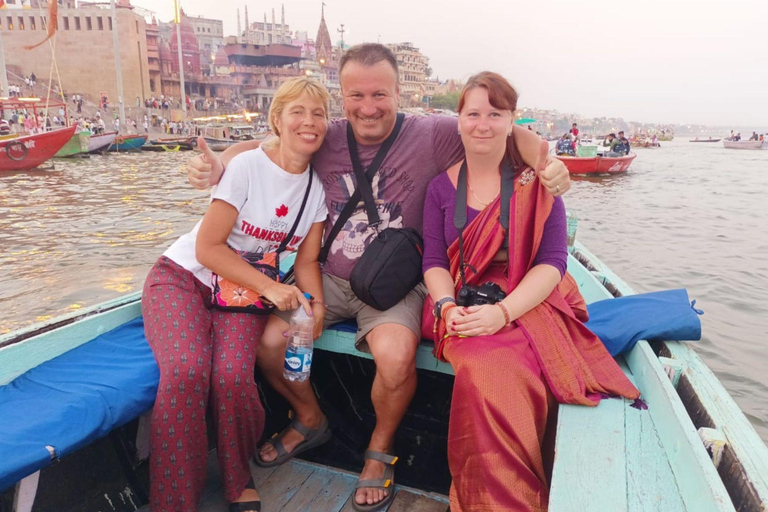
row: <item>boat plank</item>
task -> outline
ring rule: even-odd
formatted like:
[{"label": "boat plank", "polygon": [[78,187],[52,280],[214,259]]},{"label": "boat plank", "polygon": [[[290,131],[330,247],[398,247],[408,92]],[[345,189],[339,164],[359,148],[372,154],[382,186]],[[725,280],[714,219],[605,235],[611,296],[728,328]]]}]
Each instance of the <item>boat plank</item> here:
[{"label": "boat plank", "polygon": [[328,470],[332,474],[332,478],[328,483],[317,495],[313,501],[304,508],[296,512],[339,512],[352,495],[357,481],[356,477],[334,471]]},{"label": "boat plank", "polygon": [[625,411],[623,400],[613,399],[601,401],[597,408],[573,405],[560,405],[556,439],[555,458],[550,495],[550,510],[554,512],[563,511],[573,512],[601,510],[610,510],[614,512],[628,511],[626,470]]},{"label": "boat plank", "polygon": [[264,483],[259,492],[264,507],[263,512],[279,511],[297,494],[299,490],[314,472],[315,468],[309,465],[292,463],[281,465]]},{"label": "boat plank", "polygon": [[[640,410],[632,407],[630,401],[624,401],[625,414],[627,465],[626,471],[629,512],[675,512],[687,510],[681,498],[672,469],[668,461],[651,415],[648,410]],[[622,360],[621,365],[634,384],[634,378]]]},{"label": "boat plank", "polygon": [[[673,358],[683,364],[683,376],[704,409],[711,424],[706,426],[722,430],[729,442],[729,448],[742,467],[745,474],[749,476],[749,485],[741,489],[731,489],[731,495],[737,506],[743,501],[750,501],[761,504],[768,511],[768,447],[761,439],[732,397],[727,393],[718,379],[687,343],[681,342],[667,342],[666,347]],[[740,483],[745,480],[738,475],[725,475],[727,480]],[[738,466],[729,469],[721,462],[721,472],[734,471]],[[686,404],[690,413],[699,416],[700,411],[691,411],[692,404]]]},{"label": "boat plank", "polygon": [[627,363],[636,379],[636,384],[649,408],[653,410],[653,420],[670,464],[675,475],[682,499],[688,510],[703,511],[731,511],[735,510],[726,490],[705,450],[693,424],[670,381],[648,343],[642,339],[626,356]]},{"label": "boat plank", "polygon": [[330,470],[319,467],[315,467],[312,472],[297,491],[285,504],[281,509],[276,509],[266,505],[262,508],[263,512],[268,512],[271,510],[281,510],[293,512],[309,511],[312,504],[330,482],[334,475]]}]

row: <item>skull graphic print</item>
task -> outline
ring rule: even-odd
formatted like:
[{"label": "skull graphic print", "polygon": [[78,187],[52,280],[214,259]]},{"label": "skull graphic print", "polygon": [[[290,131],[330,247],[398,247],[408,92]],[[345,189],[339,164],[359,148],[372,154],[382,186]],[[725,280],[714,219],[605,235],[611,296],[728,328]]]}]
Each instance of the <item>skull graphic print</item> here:
[{"label": "skull graphic print", "polygon": [[[370,227],[364,207],[364,202],[361,200],[351,217],[347,221],[332,243],[330,252],[336,256],[340,253],[349,260],[357,260],[362,254],[377,232],[376,228]],[[381,222],[377,229],[381,230],[389,227],[398,228],[403,227],[402,209],[399,203],[387,202],[383,199],[386,177],[380,173],[376,173],[371,184],[374,198],[377,206],[377,212]],[[339,184],[346,193],[347,198],[353,194],[356,188],[356,184],[353,178],[353,174],[349,173],[339,177]]]}]

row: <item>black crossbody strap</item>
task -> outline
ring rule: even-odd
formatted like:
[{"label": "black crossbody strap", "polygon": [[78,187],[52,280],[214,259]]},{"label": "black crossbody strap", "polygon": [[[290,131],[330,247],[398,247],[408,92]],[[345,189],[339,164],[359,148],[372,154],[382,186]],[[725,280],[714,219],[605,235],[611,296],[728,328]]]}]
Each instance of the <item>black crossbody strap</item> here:
[{"label": "black crossbody strap", "polygon": [[[457,179],[456,196],[454,214],[454,226],[459,232],[459,253],[460,261],[459,270],[463,287],[465,284],[465,266],[463,252],[463,230],[466,226],[468,217],[467,212],[467,164],[465,159],[461,165]],[[500,212],[500,223],[507,233],[509,232],[509,227],[510,205],[512,194],[514,190],[514,170],[509,162],[506,158],[502,163],[501,169]]]},{"label": "black crossbody strap", "polygon": [[340,213],[330,232],[326,238],[317,261],[321,263],[325,262],[329,253],[332,242],[339,233],[356,208],[363,194],[361,190],[361,183],[366,183],[370,200],[365,200],[366,210],[370,224],[372,218],[369,204],[373,206],[373,225],[377,225],[379,220],[370,182],[384,160],[389,150],[399,134],[405,115],[398,112],[395,126],[389,137],[385,140],[366,171],[363,180],[358,175],[358,169],[362,170],[355,138],[350,124],[347,125],[347,134],[351,160],[355,171],[357,187]]},{"label": "black crossbody strap", "polygon": [[300,209],[292,227],[281,242],[276,251],[276,266],[279,273],[279,261],[280,255],[286,248],[292,239],[304,212],[312,186],[314,170],[310,163],[309,179],[303,200],[301,204]]}]

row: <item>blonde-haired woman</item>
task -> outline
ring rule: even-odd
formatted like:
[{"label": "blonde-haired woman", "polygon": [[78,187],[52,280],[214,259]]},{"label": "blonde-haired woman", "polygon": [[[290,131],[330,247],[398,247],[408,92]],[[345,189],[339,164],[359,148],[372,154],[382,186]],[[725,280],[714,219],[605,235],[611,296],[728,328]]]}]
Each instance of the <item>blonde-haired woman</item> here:
[{"label": "blonde-haired woman", "polygon": [[[232,159],[219,185],[212,192],[210,205],[202,221],[168,248],[151,270],[145,283],[142,304],[146,335],[160,369],[160,382],[151,421],[150,468],[150,505],[152,511],[197,511],[206,475],[206,409],[210,403],[217,437],[218,459],[231,512],[260,511],[260,501],[248,468],[264,426],[264,412],[253,376],[259,341],[269,316],[210,307],[211,303],[228,308],[268,303],[283,311],[303,307],[315,316],[318,332],[322,327],[323,311],[307,300],[301,292],[312,294],[321,305],[323,299],[318,257],[327,212],[322,185],[309,166],[311,155],[321,147],[327,128],[329,94],[322,85],[304,76],[287,80],[275,94],[268,118],[275,137],[258,149],[245,152]],[[290,251],[297,251],[295,266],[296,286],[282,284],[253,267],[244,258],[273,262]],[[202,137],[199,143],[205,155],[212,156]],[[214,290],[220,292],[213,301]]]}]

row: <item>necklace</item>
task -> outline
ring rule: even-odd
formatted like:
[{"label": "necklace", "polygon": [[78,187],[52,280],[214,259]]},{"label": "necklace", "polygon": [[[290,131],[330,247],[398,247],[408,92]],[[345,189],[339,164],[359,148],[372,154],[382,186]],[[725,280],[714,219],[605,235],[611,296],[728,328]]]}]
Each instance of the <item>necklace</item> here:
[{"label": "necklace", "polygon": [[477,201],[485,207],[489,205],[499,194],[498,192],[490,201],[486,202],[479,198],[469,183],[468,179],[467,181],[467,185],[473,196]]}]

